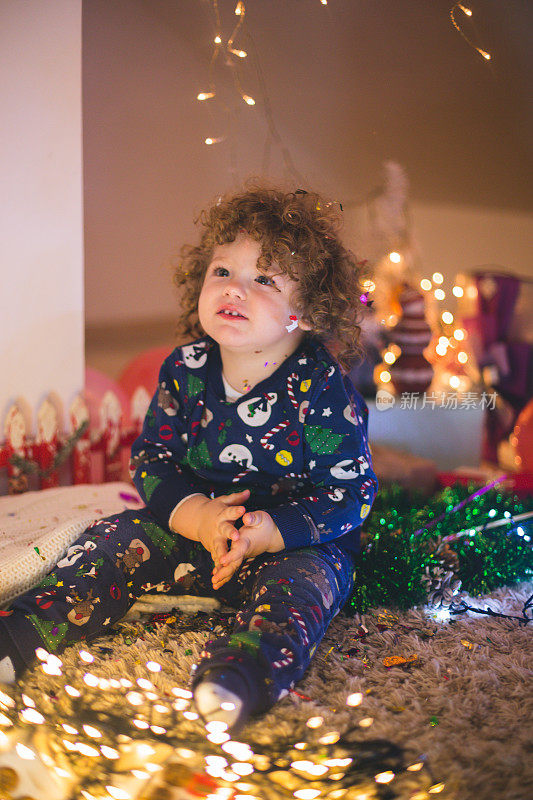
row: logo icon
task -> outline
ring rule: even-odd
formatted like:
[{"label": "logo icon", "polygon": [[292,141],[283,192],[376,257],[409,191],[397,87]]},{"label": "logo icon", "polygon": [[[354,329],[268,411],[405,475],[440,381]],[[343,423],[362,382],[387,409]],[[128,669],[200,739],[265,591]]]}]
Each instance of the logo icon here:
[{"label": "logo icon", "polygon": [[394,405],[396,400],[395,396],[386,390],[382,389],[379,389],[376,394],[376,407],[378,411],[384,411],[392,409]]}]

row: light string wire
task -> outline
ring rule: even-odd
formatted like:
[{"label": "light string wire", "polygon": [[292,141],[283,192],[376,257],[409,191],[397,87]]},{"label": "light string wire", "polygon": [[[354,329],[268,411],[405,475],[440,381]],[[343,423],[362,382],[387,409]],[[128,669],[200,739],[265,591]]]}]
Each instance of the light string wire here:
[{"label": "light string wire", "polygon": [[254,38],[248,30],[247,35],[247,40],[250,44],[256,74],[258,81],[263,110],[267,126],[267,136],[265,142],[263,157],[262,170],[264,174],[268,174],[270,161],[270,148],[273,140],[280,149],[286,170],[288,174],[294,178],[297,183],[306,185],[307,181],[296,168],[293,161],[288,148],[284,144],[276,126],[274,119],[270,97],[267,90],[263,71]]},{"label": "light string wire", "polygon": [[522,610],[522,616],[509,615],[501,612],[497,612],[488,607],[484,609],[468,605],[463,599],[458,605],[452,601],[448,610],[450,614],[458,615],[469,612],[513,620],[517,620],[520,625],[526,625],[533,621],[533,616],[528,616],[527,611],[533,607],[533,593],[524,603]]}]

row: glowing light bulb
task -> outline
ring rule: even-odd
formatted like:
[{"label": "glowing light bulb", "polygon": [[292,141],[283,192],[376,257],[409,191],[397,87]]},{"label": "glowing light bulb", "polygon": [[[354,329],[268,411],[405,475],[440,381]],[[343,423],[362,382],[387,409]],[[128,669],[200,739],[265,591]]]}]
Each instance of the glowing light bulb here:
[{"label": "glowing light bulb", "polygon": [[213,98],[216,94],[213,92],[202,92],[197,95],[197,100],[202,101]]},{"label": "glowing light bulb", "polygon": [[458,361],[463,364],[467,362],[468,358],[468,354],[464,351],[460,351],[457,356]]},{"label": "glowing light bulb", "polygon": [[92,663],[94,660],[94,656],[88,652],[84,650],[81,650],[78,655],[80,659],[86,663]]},{"label": "glowing light bulb", "polygon": [[225,137],[220,137],[212,138],[214,137],[209,137],[205,139],[205,144],[207,145],[211,145],[219,143],[223,141]]},{"label": "glowing light bulb", "polygon": [[166,733],[166,729],[163,727],[154,725],[150,725],[150,729],[154,734],[159,735]]},{"label": "glowing light bulb", "polygon": [[173,687],[171,691],[175,696],[183,698],[190,699],[192,698],[192,692],[189,691],[178,687]]},{"label": "glowing light bulb", "polygon": [[78,733],[78,730],[74,727],[69,724],[63,722],[62,726],[65,731],[70,734],[75,735]]},{"label": "glowing light bulb", "polygon": [[442,284],[444,279],[442,274],[440,272],[437,272],[433,273],[432,278],[433,282],[437,284]]},{"label": "glowing light bulb", "polygon": [[216,44],[220,44],[222,40],[220,36],[218,34],[216,37],[215,35],[214,42]]},{"label": "glowing light bulb", "polygon": [[384,355],[383,358],[385,362],[386,363],[390,365],[394,363],[396,360],[396,356],[391,351],[387,351]]},{"label": "glowing light bulb", "polygon": [[374,719],[371,717],[367,717],[362,719],[359,721],[359,726],[364,728],[369,727],[373,724]]},{"label": "glowing light bulb", "polygon": [[420,283],[421,288],[425,291],[429,291],[432,287],[432,282],[428,279],[422,279]]},{"label": "glowing light bulb", "polygon": [[355,692],[355,694],[350,694],[346,699],[346,706],[360,706],[363,701],[363,695],[359,692]]},{"label": "glowing light bulb", "polygon": [[449,380],[449,385],[454,389],[455,389],[459,388],[460,384],[460,379],[457,375],[452,375]]},{"label": "glowing light bulb", "polygon": [[394,773],[391,771],[386,771],[376,775],[375,778],[376,782],[381,783],[387,783],[394,779]]},{"label": "glowing light bulb", "polygon": [[228,50],[234,55],[240,58],[246,58],[247,56],[247,52],[242,50],[238,50],[231,48]]},{"label": "glowing light bulb", "polygon": [[389,371],[387,370],[383,370],[380,374],[380,379],[383,383],[387,383],[391,381],[391,375]]},{"label": "glowing light bulb", "polygon": [[210,741],[215,744],[221,744],[227,741],[231,738],[229,734],[220,732],[221,733],[210,733],[205,736]]},{"label": "glowing light bulb", "polygon": [[243,3],[239,0],[239,1],[236,6],[234,13],[239,16],[243,14],[244,10]]},{"label": "glowing light bulb", "polygon": [[212,755],[207,755],[204,760],[207,764],[213,767],[224,768],[228,766],[228,762],[226,758],[220,756]]},{"label": "glowing light bulb", "polygon": [[119,752],[113,748],[108,746],[104,745],[100,747],[101,752],[106,758],[111,759],[118,759],[120,756]]},{"label": "glowing light bulb", "polygon": [[65,685],[64,689],[66,693],[70,695],[72,697],[80,697],[81,695],[82,694],[78,690],[73,687],[69,685]]},{"label": "glowing light bulb", "polygon": [[461,10],[468,16],[472,16],[472,11],[466,7],[459,3],[458,5]]},{"label": "glowing light bulb", "polygon": [[308,719],[306,725],[311,728],[316,728],[320,727],[323,723],[324,721],[323,717],[319,716],[315,716],[317,717],[312,717]]},{"label": "glowing light bulb", "polygon": [[464,340],[465,336],[465,332],[461,329],[460,328],[455,330],[453,334],[454,338],[458,341],[460,341]]},{"label": "glowing light bulb", "polygon": [[20,717],[26,722],[36,724],[43,724],[45,721],[45,717],[33,708],[23,708],[20,713]]},{"label": "glowing light bulb", "polygon": [[162,667],[161,666],[158,662],[152,661],[146,662],[146,664],[148,670],[155,673],[161,671]]},{"label": "glowing light bulb", "polygon": [[22,699],[25,704],[29,707],[35,708],[36,706],[35,702],[27,695],[23,693],[22,695]]},{"label": "glowing light bulb", "polygon": [[31,749],[19,742],[16,745],[16,751],[20,758],[27,760],[32,760],[36,758],[35,752]]},{"label": "glowing light bulb", "polygon": [[442,319],[445,324],[452,324],[454,320],[454,318],[452,313],[448,311],[444,311],[441,316]]},{"label": "glowing light bulb", "polygon": [[246,103],[247,104],[251,106],[255,105],[255,100],[251,97],[247,95],[243,94],[242,97],[243,99]]},{"label": "glowing light bulb", "polygon": [[82,727],[86,734],[92,738],[101,738],[102,734],[99,730],[92,726],[85,723]]},{"label": "glowing light bulb", "polygon": [[441,289],[437,289],[434,291],[434,295],[437,300],[441,300],[445,299],[445,292]]},{"label": "glowing light bulb", "polygon": [[233,763],[232,768],[234,772],[242,777],[243,776],[249,775],[253,773],[254,769],[252,765],[248,763],[242,763]]},{"label": "glowing light bulb", "polygon": [[464,292],[463,288],[457,285],[453,285],[452,292],[454,296],[458,298],[463,297],[464,293]]},{"label": "glowing light bulb", "polygon": [[478,294],[477,287],[474,285],[469,285],[466,290],[466,294],[468,298],[474,300],[476,299]]},{"label": "glowing light bulb", "polygon": [[445,356],[447,351],[447,347],[444,343],[440,343],[435,347],[436,353],[440,356]]},{"label": "glowing light bulb", "polygon": [[109,795],[116,800],[129,800],[131,797],[130,793],[121,788],[110,785],[106,785],[105,788]]},{"label": "glowing light bulb", "polygon": [[396,263],[400,263],[401,259],[401,254],[395,251],[393,251],[389,254],[389,258],[391,262]]},{"label": "glowing light bulb", "polygon": [[76,747],[78,752],[89,757],[96,757],[100,756],[100,751],[92,746],[87,745],[83,743],[76,743]]},{"label": "glowing light bulb", "polygon": [[376,287],[375,283],[371,280],[366,280],[363,284],[363,288],[364,292],[370,293],[374,291]]}]

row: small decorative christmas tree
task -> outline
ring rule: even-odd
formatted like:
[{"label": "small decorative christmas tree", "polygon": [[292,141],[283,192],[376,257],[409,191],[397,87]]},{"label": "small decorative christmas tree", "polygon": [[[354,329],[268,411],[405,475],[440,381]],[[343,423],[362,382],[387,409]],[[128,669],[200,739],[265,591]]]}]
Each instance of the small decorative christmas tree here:
[{"label": "small decorative christmas tree", "polygon": [[395,362],[389,368],[392,384],[399,394],[405,392],[412,393],[425,391],[429,386],[433,378],[433,368],[424,356],[423,352],[429,343],[432,335],[431,329],[426,319],[423,296],[408,284],[404,284],[399,300],[402,310],[401,318],[398,323],[391,331],[391,340],[401,349],[401,353]]}]

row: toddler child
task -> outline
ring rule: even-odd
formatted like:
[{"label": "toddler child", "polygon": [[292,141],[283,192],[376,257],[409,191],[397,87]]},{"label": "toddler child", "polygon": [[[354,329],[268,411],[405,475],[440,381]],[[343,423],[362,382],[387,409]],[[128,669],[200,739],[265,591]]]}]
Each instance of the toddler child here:
[{"label": "toddler child", "polygon": [[[77,640],[94,638],[121,619],[137,598],[157,585],[168,591],[212,595],[238,609],[232,632],[208,642],[192,677],[193,700],[203,720],[221,719],[233,733],[241,729],[251,715],[266,711],[301,679],[328,626],[351,594],[362,521],[368,515],[377,487],[367,441],[367,408],[346,374],[357,351],[360,265],[339,239],[340,217],[335,204],[307,191],[287,192],[255,182],[236,194],[222,197],[199,218],[203,229],[198,246],[185,246],[175,278],[178,286],[184,285],[180,330],[193,340],[175,349],[164,361],[142,431],[132,448],[131,475],[146,507],[138,511],[128,510],[93,523],[38,586],[16,599],[0,618],[0,681],[14,681],[34,660],[38,646],[58,653]],[[328,340],[336,341],[336,359],[325,346]]]}]

